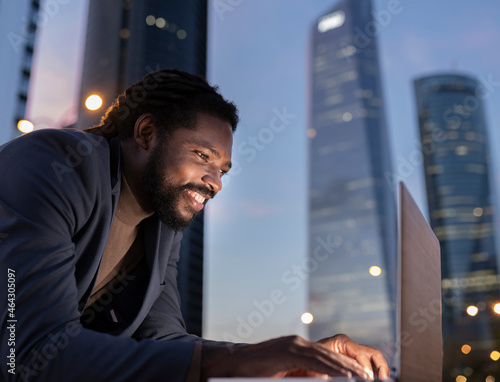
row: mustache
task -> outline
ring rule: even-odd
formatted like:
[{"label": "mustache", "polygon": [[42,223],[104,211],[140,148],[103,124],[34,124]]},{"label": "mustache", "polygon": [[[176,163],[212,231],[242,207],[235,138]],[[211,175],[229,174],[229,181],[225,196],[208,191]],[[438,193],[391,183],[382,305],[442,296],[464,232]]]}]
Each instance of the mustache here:
[{"label": "mustache", "polygon": [[216,193],[205,186],[199,185],[192,183],[188,183],[181,187],[181,191],[190,189],[189,190],[197,192],[205,198],[205,204],[208,200],[209,199],[213,199]]}]

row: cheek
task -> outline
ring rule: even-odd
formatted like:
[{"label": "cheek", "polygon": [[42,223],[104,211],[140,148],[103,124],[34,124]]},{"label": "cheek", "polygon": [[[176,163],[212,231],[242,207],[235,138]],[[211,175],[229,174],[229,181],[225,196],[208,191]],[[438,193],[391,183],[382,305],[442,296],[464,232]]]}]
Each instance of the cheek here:
[{"label": "cheek", "polygon": [[165,179],[168,179],[170,183],[180,186],[189,183],[199,183],[201,179],[202,175],[199,167],[187,161],[181,161],[166,167],[165,174]]}]

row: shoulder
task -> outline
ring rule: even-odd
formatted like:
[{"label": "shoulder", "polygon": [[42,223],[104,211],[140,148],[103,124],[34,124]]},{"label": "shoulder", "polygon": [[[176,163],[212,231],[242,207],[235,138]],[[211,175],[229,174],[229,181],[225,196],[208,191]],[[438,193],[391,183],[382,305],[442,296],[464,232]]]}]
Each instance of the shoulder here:
[{"label": "shoulder", "polygon": [[0,150],[3,151],[14,148],[34,146],[33,147],[43,146],[54,147],[58,146],[63,147],[66,145],[74,146],[80,143],[82,147],[90,144],[94,147],[99,147],[104,148],[108,146],[107,140],[102,137],[79,130],[73,129],[41,129],[25,134],[10,141],[0,147]]},{"label": "shoulder", "polygon": [[108,142],[103,137],[73,129],[42,129],[24,135],[14,139],[0,147],[0,167],[10,167],[15,166],[26,171],[44,171],[47,176],[53,175],[60,181],[65,173],[86,173],[90,178],[96,167],[107,167],[109,173],[110,150]]},{"label": "shoulder", "polygon": [[0,146],[0,152],[3,157],[19,154],[19,150],[24,150],[24,153],[36,154],[45,152],[50,153],[54,156],[58,156],[70,154],[75,156],[75,152],[80,156],[87,156],[92,153],[109,150],[109,144],[103,137],[73,129],[41,129],[16,138]]}]

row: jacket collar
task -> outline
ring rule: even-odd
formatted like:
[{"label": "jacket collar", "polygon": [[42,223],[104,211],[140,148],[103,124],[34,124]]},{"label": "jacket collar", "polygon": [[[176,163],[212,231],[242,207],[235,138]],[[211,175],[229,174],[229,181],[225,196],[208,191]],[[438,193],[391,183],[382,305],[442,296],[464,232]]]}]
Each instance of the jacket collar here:
[{"label": "jacket collar", "polygon": [[121,140],[117,137],[111,139],[109,143],[110,151],[110,175],[112,192],[113,196],[114,206],[116,208],[117,197],[118,197],[120,192],[121,186],[121,172],[122,170],[120,141]]}]

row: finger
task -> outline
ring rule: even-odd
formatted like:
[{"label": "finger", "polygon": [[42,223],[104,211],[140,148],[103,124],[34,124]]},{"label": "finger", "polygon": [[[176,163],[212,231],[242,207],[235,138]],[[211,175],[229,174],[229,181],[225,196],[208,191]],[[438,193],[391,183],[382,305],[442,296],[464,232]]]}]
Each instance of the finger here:
[{"label": "finger", "polygon": [[322,341],[321,342],[332,350],[348,356],[357,361],[364,369],[369,375],[370,380],[374,378],[374,373],[370,359],[368,355],[365,351],[363,347],[350,339],[347,335],[342,334],[338,334],[338,335]]},{"label": "finger", "polygon": [[[334,374],[335,371],[341,371],[345,376],[347,372],[353,373],[352,374],[366,378],[370,378],[370,375],[366,371],[364,366],[360,365],[357,361],[346,356],[332,351],[320,344],[307,341],[305,344],[297,344],[298,348],[294,351],[299,351],[299,354],[307,356],[311,365],[313,364],[317,367],[323,367],[323,365],[334,370],[327,371],[329,369],[313,369],[313,370],[332,375],[340,375],[338,374]],[[305,366],[301,368],[307,369]]]},{"label": "finger", "polygon": [[289,372],[294,370],[301,369],[323,374],[342,376],[362,375],[363,371],[355,361],[336,353],[333,353],[319,344],[315,344],[298,336],[290,336],[275,339],[256,344],[238,348],[232,354],[233,360],[232,364],[237,365],[237,371],[236,375],[243,376],[281,376],[283,372]]},{"label": "finger", "polygon": [[369,378],[372,379],[374,378],[374,373],[370,359],[364,350],[360,346],[353,342],[349,346],[348,344],[346,351],[346,355],[352,358],[358,362],[364,369],[369,375]]},{"label": "finger", "polygon": [[369,355],[372,365],[377,377],[381,379],[388,379],[390,375],[390,369],[384,357],[381,352],[377,350],[367,346],[361,345],[364,351]]}]

